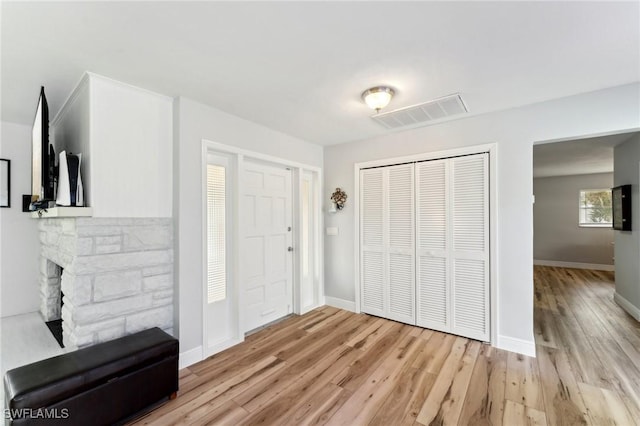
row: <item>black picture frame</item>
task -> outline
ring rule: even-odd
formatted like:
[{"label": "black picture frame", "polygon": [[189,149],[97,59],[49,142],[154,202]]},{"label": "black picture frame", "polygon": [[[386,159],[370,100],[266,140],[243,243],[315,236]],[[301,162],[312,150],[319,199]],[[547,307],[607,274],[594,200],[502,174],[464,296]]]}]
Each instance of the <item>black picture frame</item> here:
[{"label": "black picture frame", "polygon": [[10,183],[11,175],[11,163],[9,159],[0,159],[0,208],[10,208],[11,200],[11,187]]}]

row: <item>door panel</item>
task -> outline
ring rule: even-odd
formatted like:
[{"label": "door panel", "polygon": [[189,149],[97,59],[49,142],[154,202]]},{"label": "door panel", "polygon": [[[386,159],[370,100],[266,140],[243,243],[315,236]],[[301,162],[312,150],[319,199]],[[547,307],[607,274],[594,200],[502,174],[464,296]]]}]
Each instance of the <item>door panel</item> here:
[{"label": "door panel", "polygon": [[490,340],[489,331],[489,204],[488,177],[488,154],[475,155],[451,159],[451,170],[452,266],[452,332],[476,339],[486,341]]},{"label": "door panel", "polygon": [[248,331],[287,315],[292,312],[292,254],[288,249],[292,244],[292,234],[290,228],[292,220],[291,183],[291,172],[285,168],[246,161],[242,175],[243,179],[242,250],[244,254],[241,259],[243,286],[245,292],[244,305],[245,319],[244,330]]},{"label": "door panel", "polygon": [[361,219],[362,311],[368,313],[415,325],[414,215],[413,192],[413,164],[402,165],[361,171]]},{"label": "door panel", "polygon": [[418,260],[417,265],[417,325],[445,332],[450,331],[450,288],[448,231],[449,227],[448,186],[448,177],[449,165],[448,160],[435,160],[416,164],[416,229],[416,247]]},{"label": "door panel", "polygon": [[381,316],[385,315],[384,287],[385,277],[384,262],[385,258],[384,249],[384,209],[383,196],[384,192],[383,183],[383,169],[361,170],[361,198],[360,202],[361,210],[361,228],[360,232],[361,238],[361,271],[362,311],[368,313]]},{"label": "door panel", "polygon": [[392,319],[411,324],[415,324],[415,238],[414,216],[415,212],[414,203],[414,164],[405,164],[385,168],[387,183],[387,215],[388,221],[387,234],[388,248],[387,259],[388,301],[387,316]]}]

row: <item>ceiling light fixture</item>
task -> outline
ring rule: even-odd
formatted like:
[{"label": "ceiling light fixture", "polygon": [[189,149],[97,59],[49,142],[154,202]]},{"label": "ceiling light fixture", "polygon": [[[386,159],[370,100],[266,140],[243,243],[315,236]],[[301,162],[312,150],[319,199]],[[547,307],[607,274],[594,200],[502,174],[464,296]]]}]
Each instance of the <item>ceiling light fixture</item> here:
[{"label": "ceiling light fixture", "polygon": [[385,86],[378,86],[365,90],[362,94],[362,98],[367,105],[372,109],[378,112],[383,108],[387,106],[395,93],[393,89],[389,87]]}]

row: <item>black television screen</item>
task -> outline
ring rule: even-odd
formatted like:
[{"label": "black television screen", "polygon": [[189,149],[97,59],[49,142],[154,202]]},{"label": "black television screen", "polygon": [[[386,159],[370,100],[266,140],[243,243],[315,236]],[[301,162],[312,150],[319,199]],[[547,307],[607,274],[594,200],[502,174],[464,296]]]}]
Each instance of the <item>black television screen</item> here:
[{"label": "black television screen", "polygon": [[51,162],[56,160],[51,155],[49,141],[49,115],[48,106],[43,86],[41,88],[40,95],[32,129],[32,202],[53,200],[54,193],[53,171],[51,167]]},{"label": "black television screen", "polygon": [[631,216],[631,185],[624,185],[612,188],[612,202],[613,224],[613,230],[629,231],[632,229]]}]

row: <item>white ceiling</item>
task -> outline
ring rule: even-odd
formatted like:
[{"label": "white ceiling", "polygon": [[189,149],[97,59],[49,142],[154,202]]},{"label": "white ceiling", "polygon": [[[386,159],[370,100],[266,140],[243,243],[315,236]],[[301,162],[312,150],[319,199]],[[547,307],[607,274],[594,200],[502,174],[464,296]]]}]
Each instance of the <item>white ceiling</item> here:
[{"label": "white ceiling", "polygon": [[614,168],[613,149],[619,144],[627,141],[638,134],[634,132],[600,137],[596,137],[538,145],[534,145],[533,152],[533,178],[556,176],[564,176],[613,172]]},{"label": "white ceiling", "polygon": [[387,83],[398,90],[389,110],[460,92],[473,115],[633,82],[640,80],[640,4],[636,1],[623,3],[593,2],[239,2],[15,2],[2,2],[1,21],[2,120],[28,124],[32,121],[40,84],[45,86],[53,116],[86,70],[172,96],[186,96],[252,121],[325,146],[390,133],[368,117],[372,112],[360,101],[360,93],[368,87]]}]

